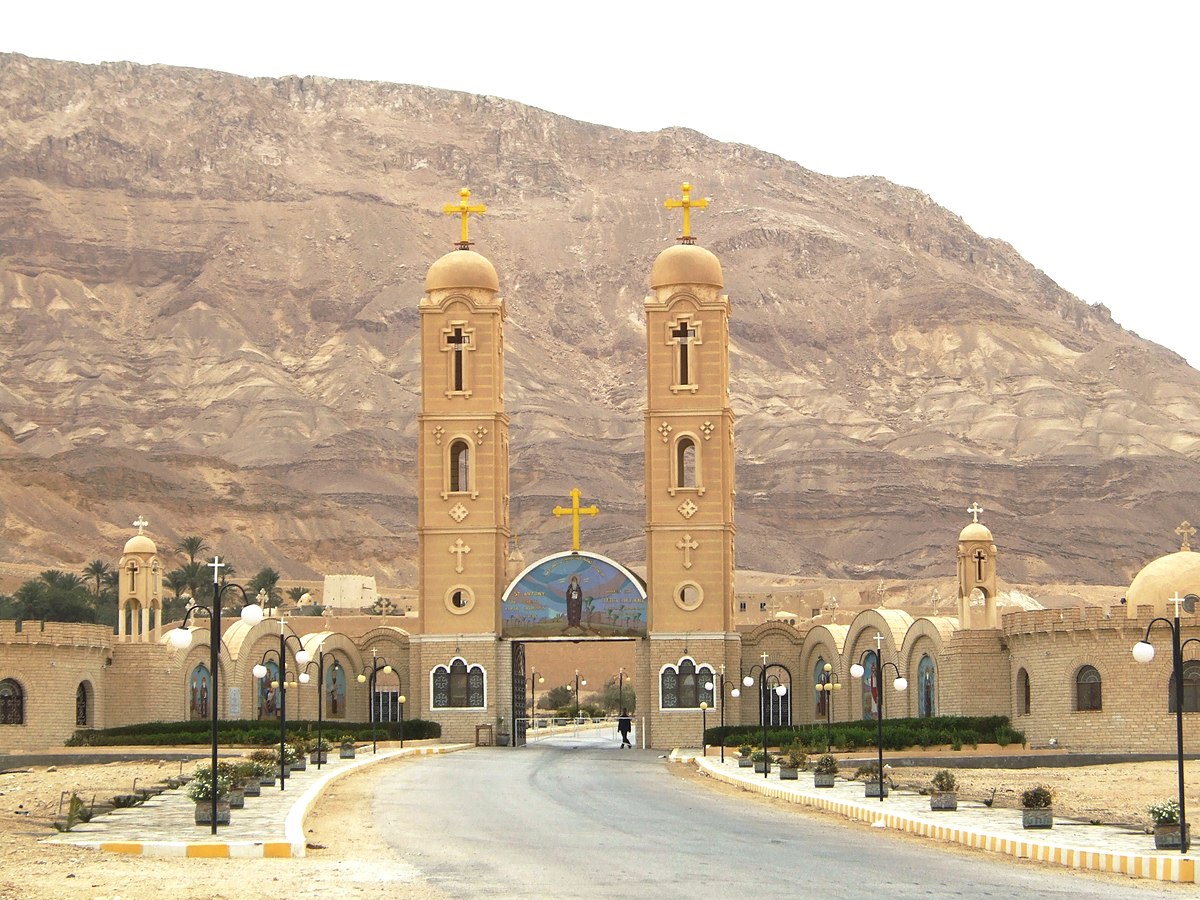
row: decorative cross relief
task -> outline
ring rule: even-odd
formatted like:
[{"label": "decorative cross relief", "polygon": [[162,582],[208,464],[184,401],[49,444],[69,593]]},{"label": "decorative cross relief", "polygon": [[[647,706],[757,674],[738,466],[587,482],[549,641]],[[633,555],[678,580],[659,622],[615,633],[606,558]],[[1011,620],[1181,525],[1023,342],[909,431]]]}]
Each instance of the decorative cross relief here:
[{"label": "decorative cross relief", "polygon": [[668,443],[670,434],[673,430],[673,426],[664,421],[659,425],[657,429],[661,436],[664,443]]},{"label": "decorative cross relief", "polygon": [[694,502],[689,498],[682,503],[676,510],[686,519],[690,519],[698,510],[698,508]]},{"label": "decorative cross relief", "polygon": [[150,523],[144,519],[144,516],[139,515],[138,519],[133,522],[132,525],[138,528],[138,534],[140,535],[144,534],[144,530]]},{"label": "decorative cross relief", "polygon": [[476,436],[476,444],[482,445],[487,434],[488,434],[488,430],[485,426],[481,425],[476,428],[474,432]]},{"label": "decorative cross relief", "polygon": [[464,570],[463,558],[465,554],[471,552],[471,548],[463,542],[461,538],[458,538],[453,545],[449,546],[449,553],[457,555],[455,572],[461,574]]},{"label": "decorative cross relief", "polygon": [[447,512],[455,522],[460,523],[469,515],[469,511],[459,502]]},{"label": "decorative cross relief", "polygon": [[442,443],[442,439],[445,433],[445,429],[440,425],[436,425],[432,431],[436,445],[440,446]]},{"label": "decorative cross relief", "polygon": [[683,566],[686,570],[692,568],[691,552],[699,547],[698,542],[694,541],[690,534],[686,534],[675,546],[682,551],[684,557]]},{"label": "decorative cross relief", "polygon": [[966,511],[973,516],[973,522],[977,524],[979,521],[979,515],[983,513],[984,509],[980,507],[978,503],[974,502],[972,506],[967,509]]},{"label": "decorative cross relief", "polygon": [[702,425],[700,430],[703,432],[704,438],[706,441],[710,439],[713,431],[716,429],[712,422],[706,420]]},{"label": "decorative cross relief", "polygon": [[1182,537],[1181,551],[1191,551],[1190,541],[1190,537],[1197,533],[1197,529],[1190,524],[1186,519],[1174,532]]}]

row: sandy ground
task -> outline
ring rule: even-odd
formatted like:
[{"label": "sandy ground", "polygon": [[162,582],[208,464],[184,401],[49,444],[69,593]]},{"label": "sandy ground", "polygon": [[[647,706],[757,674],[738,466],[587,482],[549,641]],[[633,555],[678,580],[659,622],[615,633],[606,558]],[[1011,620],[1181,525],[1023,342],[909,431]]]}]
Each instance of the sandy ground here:
[{"label": "sandy ground", "polygon": [[[174,860],[121,856],[38,842],[51,833],[62,790],[75,790],[89,799],[93,792],[102,797],[131,791],[135,777],[139,785],[156,783],[179,771],[179,762],[147,762],[41,768],[0,774],[0,898],[58,898],[64,895],[87,898],[225,898],[232,900],[305,896],[424,898],[441,896],[410,869],[391,861],[370,817],[370,792],[374,777],[373,769],[335,781],[321,798],[308,821],[310,852],[304,860]],[[994,796],[996,806],[1017,806],[1019,792],[1034,783],[1047,783],[1057,791],[1056,815],[1111,823],[1150,824],[1145,808],[1152,801],[1176,796],[1176,770],[1173,761],[1067,768],[1015,770],[957,769],[961,800],[977,800]],[[925,788],[934,769],[898,768],[891,773],[896,784]],[[1200,809],[1200,796],[1188,796],[1189,809]],[[420,765],[420,760],[402,760],[388,765]]]}]

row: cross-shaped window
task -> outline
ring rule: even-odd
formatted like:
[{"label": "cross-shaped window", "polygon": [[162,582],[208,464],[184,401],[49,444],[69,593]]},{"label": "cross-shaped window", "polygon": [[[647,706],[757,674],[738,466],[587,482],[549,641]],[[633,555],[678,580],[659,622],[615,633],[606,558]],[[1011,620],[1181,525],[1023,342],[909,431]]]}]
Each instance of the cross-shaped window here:
[{"label": "cross-shaped window", "polygon": [[465,351],[471,343],[471,336],[460,326],[455,326],[446,338],[446,342],[452,354],[451,377],[453,392],[463,392],[465,388]]},{"label": "cross-shaped window", "polygon": [[692,373],[692,362],[690,350],[692,345],[693,339],[697,338],[697,331],[688,320],[682,320],[670,333],[672,339],[677,345],[677,364],[678,385],[693,385]]},{"label": "cross-shaped window", "polygon": [[983,549],[977,549],[973,557],[976,563],[976,577],[977,581],[982,581],[984,578],[984,566],[986,558]]}]

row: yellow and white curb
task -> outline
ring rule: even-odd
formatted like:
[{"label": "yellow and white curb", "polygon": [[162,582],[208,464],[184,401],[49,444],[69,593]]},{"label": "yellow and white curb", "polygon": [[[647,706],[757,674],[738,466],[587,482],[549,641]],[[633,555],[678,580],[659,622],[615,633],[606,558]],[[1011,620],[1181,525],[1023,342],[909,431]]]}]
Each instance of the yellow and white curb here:
[{"label": "yellow and white curb", "polygon": [[472,743],[389,750],[354,760],[351,764],[326,771],[310,784],[291,807],[284,821],[284,840],[142,841],[76,840],[69,843],[84,848],[131,855],[184,858],[300,858],[305,856],[307,843],[304,837],[304,821],[310,809],[327,785],[333,781],[367,766],[403,757],[438,755],[471,748]]},{"label": "yellow and white curb", "polygon": [[1067,846],[989,833],[983,830],[950,826],[911,815],[881,811],[873,805],[816,795],[794,788],[784,788],[759,779],[744,779],[732,774],[719,764],[702,757],[694,757],[695,764],[707,774],[726,782],[769,797],[836,814],[853,820],[870,822],[874,827],[883,827],[975,849],[1054,864],[1068,868],[1120,874],[1136,878],[1185,883],[1196,883],[1196,857],[1182,855],[1168,856],[1145,853],[1109,851]]}]

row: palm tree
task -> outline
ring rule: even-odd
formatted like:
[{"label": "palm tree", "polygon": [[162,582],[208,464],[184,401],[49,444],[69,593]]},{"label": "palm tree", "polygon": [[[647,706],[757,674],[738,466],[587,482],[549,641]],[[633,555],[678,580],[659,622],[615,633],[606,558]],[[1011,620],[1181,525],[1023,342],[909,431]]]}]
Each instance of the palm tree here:
[{"label": "palm tree", "polygon": [[298,605],[301,599],[307,591],[301,586],[293,586],[287,590],[287,595],[292,601]]},{"label": "palm tree", "polygon": [[182,593],[189,588],[188,575],[181,569],[176,569],[167,573],[164,577],[163,582],[166,587],[173,592],[175,600],[178,600]]},{"label": "palm tree", "polygon": [[98,598],[101,591],[102,583],[105,577],[111,570],[109,564],[99,559],[91,561],[81,572],[87,578],[95,578],[95,593]]},{"label": "palm tree", "polygon": [[255,595],[261,590],[267,593],[267,601],[264,605],[270,607],[277,606],[281,598],[281,594],[278,588],[278,582],[281,577],[280,572],[265,566],[251,580],[247,588],[248,594]]},{"label": "palm tree", "polygon": [[183,538],[175,548],[175,552],[187,555],[189,563],[195,563],[197,556],[201,555],[204,551],[211,549],[204,539],[199,536],[189,536]]}]

